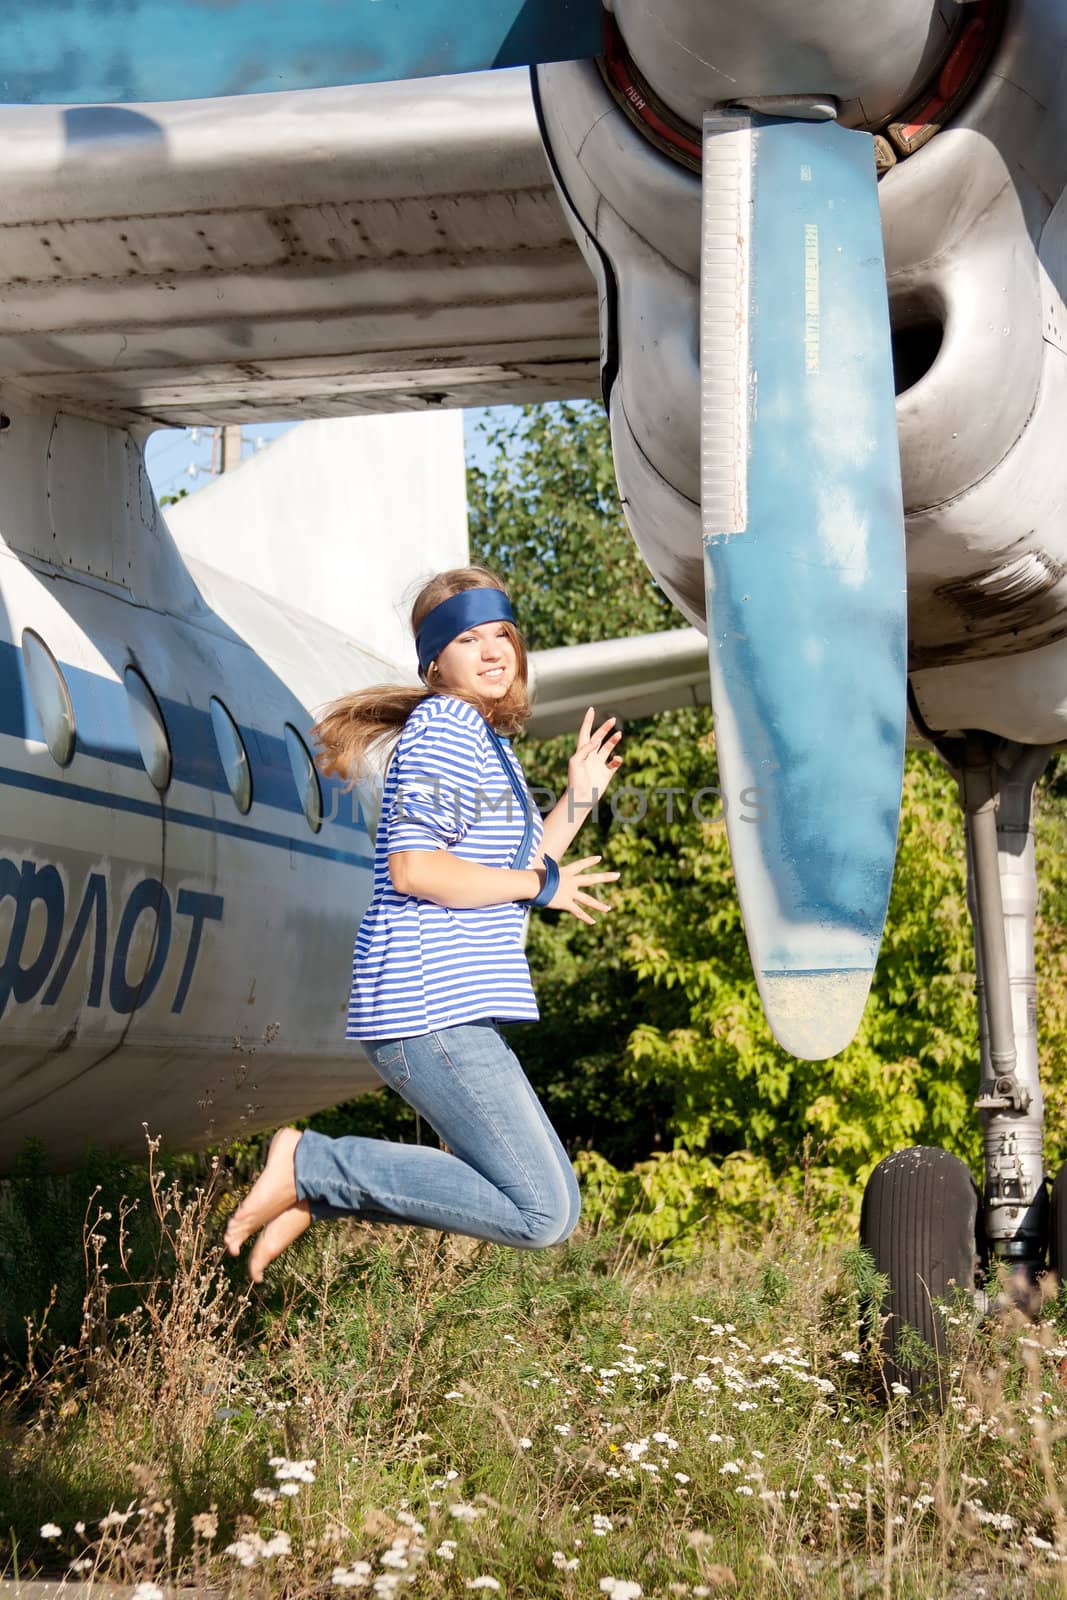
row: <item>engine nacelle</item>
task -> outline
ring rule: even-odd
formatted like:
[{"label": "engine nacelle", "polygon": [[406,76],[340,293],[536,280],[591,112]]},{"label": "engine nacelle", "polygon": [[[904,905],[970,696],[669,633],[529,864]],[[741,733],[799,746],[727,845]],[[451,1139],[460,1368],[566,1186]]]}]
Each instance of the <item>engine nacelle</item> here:
[{"label": "engine nacelle", "polygon": [[[1026,743],[1067,738],[1067,159],[1058,73],[1067,46],[1067,18],[1053,0],[1028,0],[1015,8],[978,90],[946,130],[894,166],[881,179],[881,200],[899,402],[896,402],[907,518],[910,666],[920,708],[930,728],[979,726]],[[697,626],[706,610],[701,552],[698,311],[701,177],[655,147],[616,103],[597,68],[588,62],[538,68],[542,126],[576,237],[600,284],[604,384],[623,505],[636,542],[664,590]],[[791,79],[784,69],[789,34],[775,34],[774,72],[753,58],[751,17],[732,100],[789,92],[848,96],[860,93],[862,63],[881,64],[879,81],[899,106],[932,63],[924,48],[887,64],[852,11],[824,79],[814,79],[801,51]],[[693,93],[691,45],[645,0],[620,0],[615,8],[626,42],[648,80],[679,117],[705,110],[724,93],[721,70],[708,68],[702,108]],[[716,15],[719,51],[699,58],[730,63],[729,19]],[[914,38],[929,43],[931,18],[912,19]],[[683,56],[688,55],[690,92],[680,89]]]}]

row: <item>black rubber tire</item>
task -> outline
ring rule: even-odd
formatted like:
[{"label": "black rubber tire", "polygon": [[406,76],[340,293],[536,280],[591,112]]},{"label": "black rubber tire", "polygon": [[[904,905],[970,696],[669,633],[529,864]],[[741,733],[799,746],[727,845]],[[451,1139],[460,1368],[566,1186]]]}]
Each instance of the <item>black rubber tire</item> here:
[{"label": "black rubber tire", "polygon": [[1048,1249],[1049,1269],[1059,1277],[1061,1295],[1067,1290],[1063,1277],[1067,1271],[1067,1166],[1063,1166],[1057,1175],[1052,1186],[1049,1214]]},{"label": "black rubber tire", "polygon": [[[933,1303],[952,1300],[958,1290],[972,1291],[976,1285],[980,1256],[978,1241],[980,1198],[970,1170],[960,1159],[938,1148],[914,1147],[886,1157],[871,1175],[864,1194],[860,1226],[861,1242],[873,1258],[877,1271],[889,1280],[889,1292],[881,1307],[872,1307],[872,1329],[880,1329],[884,1383],[889,1396],[893,1382],[904,1383],[912,1394],[944,1406],[949,1386],[942,1366],[945,1353],[944,1322]],[[914,1349],[916,1333],[931,1353],[925,1357]]]}]

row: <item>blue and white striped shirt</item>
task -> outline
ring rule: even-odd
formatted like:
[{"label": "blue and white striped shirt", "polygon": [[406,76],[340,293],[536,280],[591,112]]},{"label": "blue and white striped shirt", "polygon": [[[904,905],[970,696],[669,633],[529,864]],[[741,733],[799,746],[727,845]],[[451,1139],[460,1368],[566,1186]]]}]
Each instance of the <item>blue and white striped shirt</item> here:
[{"label": "blue and white striped shirt", "polygon": [[[522,943],[526,910],[517,902],[476,909],[451,909],[394,890],[388,871],[388,855],[395,852],[446,849],[463,859],[494,867],[511,867],[525,828],[525,819],[482,715],[468,702],[439,693],[420,703],[408,718],[387,771],[376,843],[373,895],[356,937],[346,1036],[353,1039],[406,1037],[479,1019],[536,1020],[539,1014]],[[527,866],[538,850],[543,828],[517,759],[506,741],[503,748],[535,821]]]}]

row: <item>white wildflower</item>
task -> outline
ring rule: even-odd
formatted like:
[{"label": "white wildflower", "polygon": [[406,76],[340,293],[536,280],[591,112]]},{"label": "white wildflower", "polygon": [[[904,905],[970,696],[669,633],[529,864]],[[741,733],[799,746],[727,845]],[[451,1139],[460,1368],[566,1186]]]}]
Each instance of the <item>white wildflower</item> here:
[{"label": "white wildflower", "polygon": [[642,1589],[639,1583],[629,1580],[623,1580],[610,1576],[600,1578],[599,1585],[600,1590],[609,1596],[611,1600],[640,1600]]},{"label": "white wildflower", "polygon": [[132,1510],[122,1513],[112,1509],[101,1519],[98,1525],[101,1531],[107,1531],[112,1528],[123,1526],[133,1515]]},{"label": "white wildflower", "polygon": [[688,1484],[691,1481],[689,1476],[681,1472],[675,1472],[674,1477],[675,1481],[682,1485]]},{"label": "white wildflower", "polygon": [[295,1482],[283,1482],[279,1488],[279,1493],[284,1496],[291,1497],[298,1495],[300,1491],[299,1483]]},{"label": "white wildflower", "polygon": [[243,1567],[250,1568],[255,1565],[262,1543],[258,1535],[252,1534],[241,1537],[225,1548],[224,1554],[233,1556]]},{"label": "white wildflower", "polygon": [[454,1502],[449,1505],[449,1512],[452,1517],[461,1522],[472,1522],[485,1514],[483,1509],[461,1502]]},{"label": "white wildflower", "polygon": [[335,1586],[343,1588],[349,1588],[366,1587],[370,1580],[372,1573],[371,1564],[365,1561],[357,1561],[349,1567],[339,1567],[334,1569],[332,1575],[332,1581]]},{"label": "white wildflower", "polygon": [[40,1534],[42,1538],[49,1539],[54,1539],[59,1538],[62,1534],[62,1529],[54,1523],[47,1522],[40,1527]]},{"label": "white wildflower", "polygon": [[481,1575],[473,1579],[466,1580],[465,1587],[471,1590],[484,1590],[499,1591],[501,1587],[500,1583],[496,1578],[489,1575]]},{"label": "white wildflower", "polygon": [[1016,1520],[1008,1514],[990,1511],[975,1506],[970,1502],[966,1502],[968,1508],[972,1510],[976,1520],[980,1523],[991,1527],[998,1531],[1011,1532],[1017,1525]]},{"label": "white wildflower", "polygon": [[552,1553],[552,1563],[555,1568],[559,1570],[568,1571],[576,1570],[579,1564],[579,1558],[575,1556],[568,1559],[563,1551],[557,1550]]},{"label": "white wildflower", "polygon": [[148,1581],[142,1581],[137,1584],[132,1592],[131,1600],[163,1600],[163,1590],[155,1583]]},{"label": "white wildflower", "polygon": [[605,1515],[598,1513],[593,1513],[592,1518],[592,1531],[595,1536],[603,1537],[614,1531],[614,1526],[611,1520]]},{"label": "white wildflower", "polygon": [[853,1364],[860,1363],[861,1358],[859,1353],[851,1350],[847,1350],[840,1353],[840,1360]]},{"label": "white wildflower", "polygon": [[522,1450],[528,1450],[532,1448],[532,1440],[525,1436],[518,1439],[518,1447]]}]

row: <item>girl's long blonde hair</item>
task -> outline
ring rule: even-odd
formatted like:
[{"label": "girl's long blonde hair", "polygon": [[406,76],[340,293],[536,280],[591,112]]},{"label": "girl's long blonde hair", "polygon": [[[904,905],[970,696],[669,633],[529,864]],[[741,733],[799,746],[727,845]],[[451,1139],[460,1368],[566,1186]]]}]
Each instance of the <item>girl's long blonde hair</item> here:
[{"label": "girl's long blonde hair", "polygon": [[[317,745],[316,764],[323,775],[340,777],[349,786],[365,774],[372,750],[375,754],[397,737],[414,708],[438,691],[434,685],[436,663],[429,665],[425,689],[385,683],[345,695],[327,704],[310,732]],[[502,623],[516,651],[517,669],[515,679],[504,699],[489,702],[473,696],[457,695],[475,706],[499,733],[510,735],[522,731],[530,711],[527,684],[527,657],[524,641],[512,623]],[[488,569],[474,566],[441,572],[420,590],[412,606],[411,621],[413,635],[431,610],[446,599],[470,589],[489,587],[508,593],[502,580]]]}]

